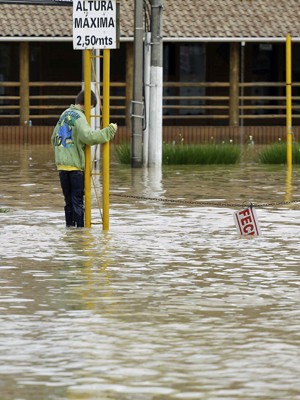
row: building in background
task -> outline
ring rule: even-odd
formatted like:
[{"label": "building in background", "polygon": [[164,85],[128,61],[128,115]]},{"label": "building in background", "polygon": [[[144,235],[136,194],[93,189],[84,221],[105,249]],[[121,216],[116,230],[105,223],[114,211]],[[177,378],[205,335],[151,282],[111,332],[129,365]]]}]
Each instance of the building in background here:
[{"label": "building in background", "polygon": [[[287,33],[293,37],[293,124],[296,130],[300,122],[300,31],[298,27],[299,1],[265,0],[206,0],[187,0],[183,2],[165,0],[163,24],[164,58],[164,100],[163,119],[165,132],[184,132],[192,137],[202,131],[211,138],[215,128],[230,135],[241,130],[257,132],[262,126],[265,132],[274,132],[274,127],[285,127],[285,42]],[[72,3],[67,1],[0,1],[0,126],[23,126],[31,119],[33,126],[52,127],[61,111],[72,102],[82,83],[82,52],[72,48]],[[130,127],[130,104],[132,95],[134,16],[134,0],[120,0],[120,49],[111,51],[111,118],[124,128],[124,136]],[[145,26],[149,26],[147,22],[150,0],[145,0]]]}]

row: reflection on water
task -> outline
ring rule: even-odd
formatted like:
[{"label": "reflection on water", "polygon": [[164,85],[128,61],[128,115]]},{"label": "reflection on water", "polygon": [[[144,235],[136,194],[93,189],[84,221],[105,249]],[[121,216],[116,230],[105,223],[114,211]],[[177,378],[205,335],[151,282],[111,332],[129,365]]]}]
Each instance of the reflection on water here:
[{"label": "reflection on water", "polygon": [[[291,201],[297,201],[300,170],[294,167],[291,181],[287,183],[285,167],[248,166],[188,167],[164,167],[160,170],[131,169],[113,164],[111,170],[111,193],[145,196],[142,200],[111,196],[110,230],[104,233],[98,225],[86,230],[68,230],[64,228],[63,201],[50,148],[37,146],[30,148],[1,147],[0,169],[1,177],[0,207],[9,209],[8,213],[1,214],[0,311],[0,384],[1,400],[90,399],[146,400],[153,399],[300,399],[299,331],[300,301],[299,213],[297,204],[256,209],[263,234],[260,238],[242,239],[237,237],[232,215],[234,210],[213,203],[241,203],[251,201],[255,203],[276,203],[286,201],[287,193]],[[147,197],[183,199],[181,205],[150,201]],[[200,207],[183,201],[212,201],[211,206]],[[100,213],[95,209],[95,219]]]}]

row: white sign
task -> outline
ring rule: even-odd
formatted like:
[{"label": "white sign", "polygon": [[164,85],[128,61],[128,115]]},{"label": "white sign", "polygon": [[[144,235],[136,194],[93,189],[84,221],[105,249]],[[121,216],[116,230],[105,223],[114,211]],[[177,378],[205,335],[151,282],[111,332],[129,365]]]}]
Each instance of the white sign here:
[{"label": "white sign", "polygon": [[242,236],[259,236],[260,234],[260,230],[255,210],[252,205],[249,207],[244,209],[240,211],[235,212],[234,215],[234,219],[237,230],[239,235]]},{"label": "white sign", "polygon": [[87,49],[114,49],[117,47],[116,38],[116,0],[73,0],[73,48],[82,50]]}]

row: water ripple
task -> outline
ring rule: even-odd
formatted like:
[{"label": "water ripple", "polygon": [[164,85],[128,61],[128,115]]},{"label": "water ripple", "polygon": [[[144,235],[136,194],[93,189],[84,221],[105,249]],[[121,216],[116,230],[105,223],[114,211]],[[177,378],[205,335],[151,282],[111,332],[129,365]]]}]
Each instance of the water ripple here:
[{"label": "water ripple", "polygon": [[[237,236],[233,220],[233,210],[223,207],[197,207],[186,204],[156,203],[146,199],[138,201],[111,197],[110,230],[104,233],[99,226],[81,230],[66,230],[63,225],[63,205],[57,176],[49,149],[37,147],[15,151],[6,149],[0,162],[2,194],[1,203],[10,212],[1,214],[0,311],[0,374],[1,400],[22,399],[114,399],[118,400],[193,399],[300,399],[299,366],[300,266],[298,206],[257,209],[263,236],[244,240]],[[222,199],[227,202],[244,201],[254,197],[256,201],[281,201],[288,191],[285,171],[280,167],[167,167],[162,172],[138,170],[112,165],[111,184],[114,191],[156,197],[200,199]],[[294,183],[299,179],[300,169],[294,168]]]}]

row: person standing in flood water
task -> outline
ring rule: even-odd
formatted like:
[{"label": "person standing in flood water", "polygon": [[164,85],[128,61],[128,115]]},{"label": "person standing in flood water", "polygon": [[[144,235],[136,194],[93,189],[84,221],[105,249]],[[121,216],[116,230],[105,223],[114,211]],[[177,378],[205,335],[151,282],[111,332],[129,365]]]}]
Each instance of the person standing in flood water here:
[{"label": "person standing in flood water", "polygon": [[[92,130],[86,119],[84,112],[84,91],[80,91],[75,100],[75,105],[72,105],[62,113],[56,125],[51,138],[51,143],[54,149],[55,161],[59,175],[62,190],[65,202],[65,219],[67,227],[84,227],[84,179],[85,157],[85,145],[91,145],[102,144],[107,142],[113,138],[117,130],[117,124],[111,123],[105,128],[100,130]],[[95,93],[91,90],[91,107],[94,108],[98,102]]]}]

